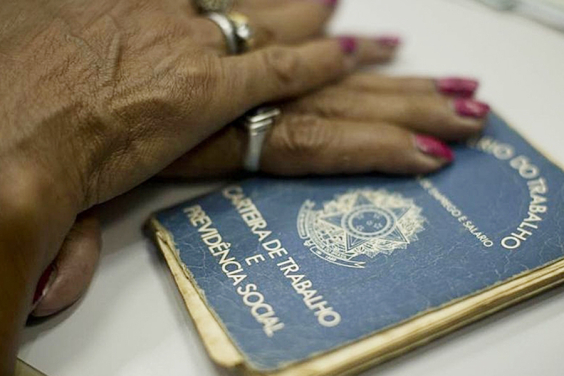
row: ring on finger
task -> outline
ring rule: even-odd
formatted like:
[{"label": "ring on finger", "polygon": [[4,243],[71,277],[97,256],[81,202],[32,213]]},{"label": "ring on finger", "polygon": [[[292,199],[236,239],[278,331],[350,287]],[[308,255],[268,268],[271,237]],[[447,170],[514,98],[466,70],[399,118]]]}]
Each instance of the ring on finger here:
[{"label": "ring on finger", "polygon": [[245,15],[239,12],[234,11],[229,13],[227,17],[229,18],[233,25],[235,29],[235,35],[238,43],[239,53],[243,53],[249,51],[253,49],[255,45],[255,33],[249,22],[249,18]]},{"label": "ring on finger", "polygon": [[228,54],[234,55],[239,53],[239,43],[236,35],[236,31],[235,26],[231,20],[223,13],[212,12],[205,15],[206,18],[213,22],[218,26],[222,33],[225,39]]},{"label": "ring on finger", "polygon": [[228,54],[233,55],[241,54],[250,50],[255,46],[255,34],[253,29],[250,25],[248,17],[238,12],[232,12],[227,14],[216,12],[210,12],[204,16],[215,23],[220,29],[225,38]]},{"label": "ring on finger", "polygon": [[246,153],[244,159],[244,167],[246,171],[253,172],[259,171],[260,165],[260,161],[263,145],[268,131],[273,127],[281,113],[280,109],[276,107],[261,107],[251,111],[244,117],[243,126],[248,134],[248,141]]}]

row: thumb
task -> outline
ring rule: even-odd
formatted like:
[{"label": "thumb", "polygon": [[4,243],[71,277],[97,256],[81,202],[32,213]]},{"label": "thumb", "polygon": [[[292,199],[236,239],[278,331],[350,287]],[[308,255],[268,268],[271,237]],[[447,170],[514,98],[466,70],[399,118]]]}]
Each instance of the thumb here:
[{"label": "thumb", "polygon": [[101,234],[99,220],[91,210],[80,215],[68,234],[55,260],[41,278],[36,291],[34,306],[31,316],[42,317],[54,314],[68,307],[78,300],[90,284],[96,268],[101,248]]}]

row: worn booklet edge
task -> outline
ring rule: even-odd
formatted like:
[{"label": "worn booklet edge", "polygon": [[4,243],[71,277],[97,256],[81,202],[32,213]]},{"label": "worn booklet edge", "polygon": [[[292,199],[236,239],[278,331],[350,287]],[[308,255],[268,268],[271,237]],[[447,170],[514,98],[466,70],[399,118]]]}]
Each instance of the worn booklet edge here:
[{"label": "worn booklet edge", "polygon": [[438,308],[424,312],[398,324],[331,351],[319,354],[299,363],[291,364],[279,370],[268,372],[253,369],[232,341],[213,311],[208,306],[204,295],[189,272],[180,259],[172,234],[162,226],[154,216],[150,221],[150,226],[154,232],[155,241],[161,250],[170,269],[189,313],[199,333],[211,359],[221,367],[238,371],[247,376],[265,375],[272,376],[326,376],[354,374],[425,344],[502,309],[520,302],[564,282],[564,258],[531,271],[525,272],[508,280],[460,299],[448,303]]}]

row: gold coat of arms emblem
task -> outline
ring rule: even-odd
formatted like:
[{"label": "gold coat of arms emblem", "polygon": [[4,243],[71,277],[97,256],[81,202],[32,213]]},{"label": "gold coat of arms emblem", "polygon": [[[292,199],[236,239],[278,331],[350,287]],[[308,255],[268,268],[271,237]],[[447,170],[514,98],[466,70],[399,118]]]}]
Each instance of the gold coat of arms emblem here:
[{"label": "gold coat of arms emblem", "polygon": [[422,215],[422,209],[415,204],[414,200],[405,198],[398,193],[390,193],[383,189],[377,190],[366,189],[352,191],[338,196],[333,200],[323,204],[322,208],[316,210],[316,203],[308,199],[302,206],[298,216],[298,231],[300,236],[304,241],[304,245],[319,257],[334,264],[355,268],[365,268],[366,259],[372,259],[381,254],[391,255],[397,249],[406,249],[409,245],[418,239],[417,234],[424,230],[425,219]]}]

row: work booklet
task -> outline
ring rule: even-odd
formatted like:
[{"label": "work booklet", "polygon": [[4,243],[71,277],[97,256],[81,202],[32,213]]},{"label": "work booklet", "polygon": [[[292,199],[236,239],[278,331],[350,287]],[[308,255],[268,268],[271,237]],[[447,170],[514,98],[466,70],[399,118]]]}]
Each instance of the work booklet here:
[{"label": "work booklet", "polygon": [[259,177],[224,186],[221,190],[155,214],[150,222],[156,241],[166,259],[190,313],[212,359],[221,366],[247,375],[351,375],[562,282],[564,274],[564,173],[494,114],[490,116],[486,130],[480,137],[455,148],[457,162],[435,175],[412,177],[373,175],[292,179]]}]

